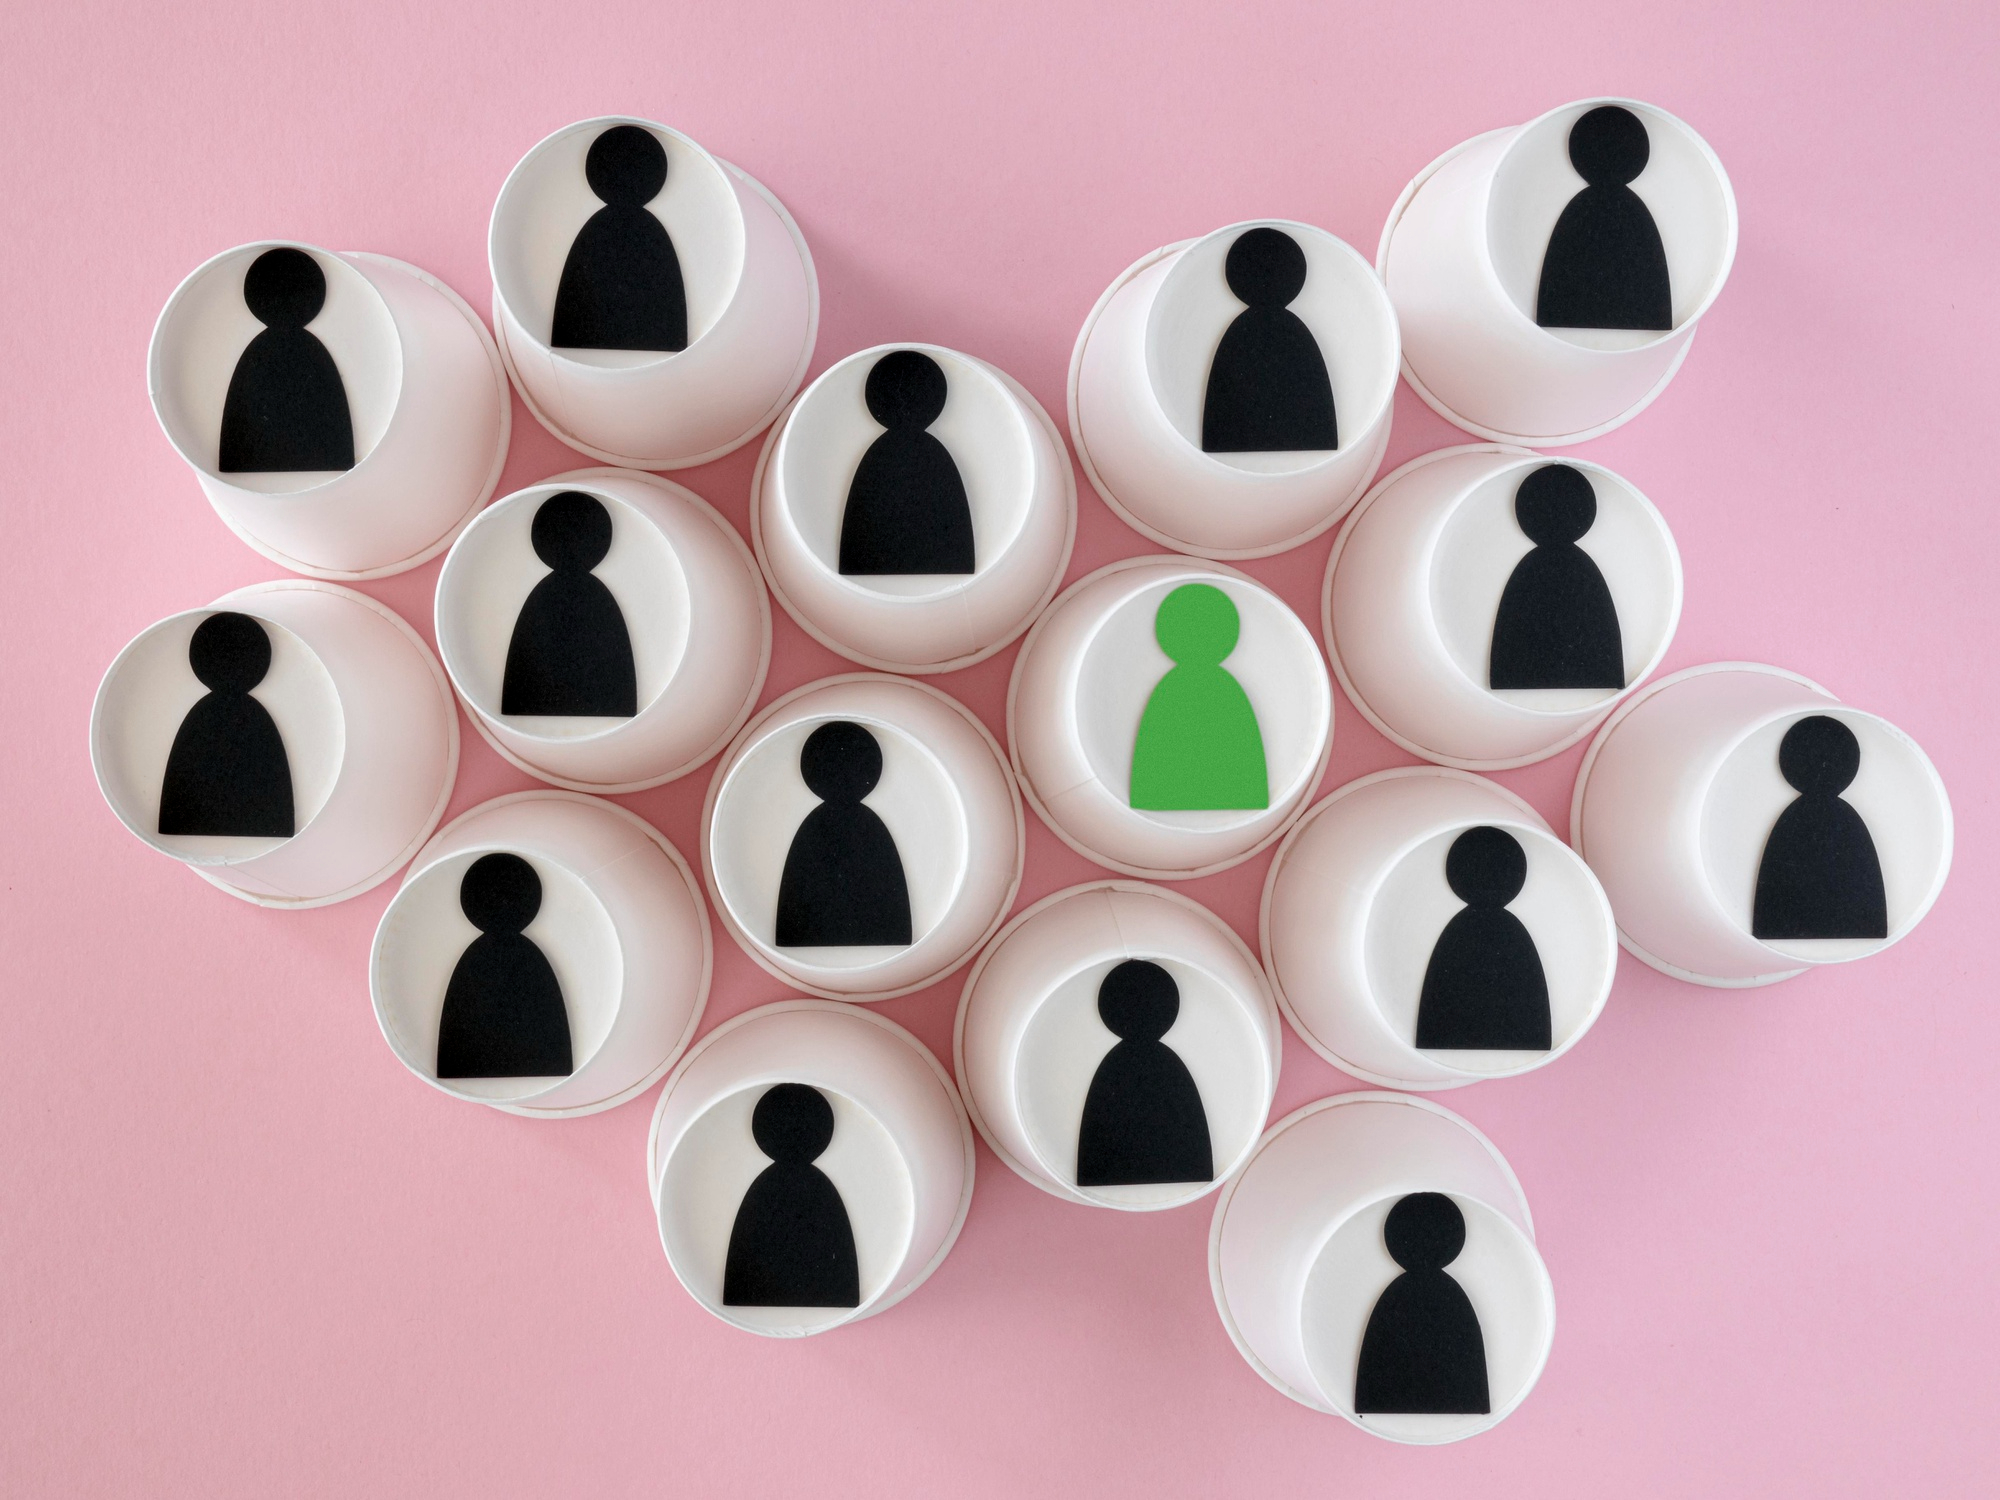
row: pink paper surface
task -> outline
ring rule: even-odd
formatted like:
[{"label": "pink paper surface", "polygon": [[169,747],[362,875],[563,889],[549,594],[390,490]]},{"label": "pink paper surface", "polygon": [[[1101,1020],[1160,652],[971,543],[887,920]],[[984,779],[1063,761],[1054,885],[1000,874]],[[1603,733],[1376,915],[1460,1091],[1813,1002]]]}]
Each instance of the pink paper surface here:
[{"label": "pink paper surface", "polygon": [[[0,932],[7,1043],[0,1121],[0,1484],[9,1495],[1591,1495],[1989,1494],[2000,1469],[2000,1113],[1991,1098],[2000,1022],[1989,966],[1997,906],[1995,542],[1997,14],[1989,4],[1314,4],[569,4],[17,5],[0,22],[7,184],[0,196],[0,423],[6,451]],[[1750,994],[1691,988],[1627,961],[1596,1031],[1549,1070],[1444,1096],[1499,1143],[1525,1183],[1559,1301],[1555,1350],[1539,1389],[1502,1428],[1453,1449],[1399,1449],[1281,1399],[1236,1356],[1212,1309],[1204,1257],[1211,1205],[1131,1216],[1060,1205],[982,1152],[965,1234],[932,1283],[884,1318],[804,1343],[748,1338],[702,1312],[670,1276],[651,1220],[641,1164],[652,1099],[577,1123],[529,1122],[456,1102],[410,1078],[380,1038],[367,999],[367,945],[393,884],[335,909],[284,915],[233,902],[129,837],[93,788],[84,735],[93,688],[118,648],[147,623],[277,572],[224,530],[148,410],[143,359],[154,316],[182,275],[223,247],[272,235],[408,258],[486,307],[486,216],[507,169],[549,129],[607,111],[665,120],[761,178],[799,219],[822,277],[819,368],[884,339],[935,340],[1000,364],[1059,415],[1073,336],[1100,289],[1148,248],[1250,216],[1318,223],[1369,252],[1405,180],[1453,142],[1604,92],[1646,98],[1690,120],[1729,167],[1743,219],[1736,269],[1671,390],[1632,426],[1577,450],[1635,481],[1670,518],[1686,561],[1687,607],[1666,669],[1727,657],[1782,663],[1908,729],[1936,760],[1958,812],[1958,867],[1928,922],[1885,956]],[[585,463],[518,405],[503,492]],[[719,931],[710,1025],[783,993]],[[1316,622],[1329,537],[1247,568]],[[706,773],[624,800],[694,855]],[[1342,703],[1326,788],[1406,760]],[[1252,940],[1267,857],[1185,888]],[[1086,491],[1072,577],[1149,547]],[[847,666],[781,617],[766,699]],[[1100,872],[1033,823],[1022,903]],[[961,976],[883,1008],[946,1057]],[[452,813],[529,783],[469,732]],[[680,477],[743,528],[755,447]],[[1288,1035],[1277,1113],[1353,1084]],[[1579,751],[1501,778],[1563,827]],[[1403,390],[1386,466],[1462,438]],[[938,683],[1000,728],[1012,652]],[[437,563],[368,588],[427,635]]]}]

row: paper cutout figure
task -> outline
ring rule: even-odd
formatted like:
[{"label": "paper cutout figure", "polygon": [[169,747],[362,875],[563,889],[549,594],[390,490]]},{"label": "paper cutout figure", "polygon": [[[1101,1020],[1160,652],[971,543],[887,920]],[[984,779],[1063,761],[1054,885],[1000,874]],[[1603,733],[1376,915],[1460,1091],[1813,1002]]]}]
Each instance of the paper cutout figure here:
[{"label": "paper cutout figure", "polygon": [[352,421],[344,383],[332,355],[308,326],[322,311],[326,294],[325,274],[312,255],[292,247],[276,247],[258,256],[246,270],[243,285],[244,304],[266,328],[251,339],[238,359],[226,393],[220,427],[217,468],[220,473],[342,471],[355,467]]},{"label": "paper cutout figure", "polygon": [[1650,156],[1650,138],[1640,118],[1620,105],[1603,105],[1586,112],[1573,124],[1568,140],[1569,159],[1586,184],[1566,205],[1551,234],[1539,279],[1536,319],[1542,327],[1666,331],[1672,328],[1672,302],[1668,266],[1662,239],[1649,207],[1628,185],[1644,171]]},{"label": "paper cutout figure", "polygon": [[240,613],[218,612],[201,621],[190,637],[187,656],[194,676],[210,691],[189,708],[171,744],[163,777],[157,826],[159,834],[291,838],[295,832],[294,794],[289,760],[281,734],[267,708],[250,693],[267,674],[273,653],[269,637],[260,622]]},{"label": "paper cutout figure", "polygon": [[837,720],[815,728],[800,749],[800,775],[809,789],[823,801],[802,820],[786,856],[777,901],[775,944],[779,947],[907,945],[914,940],[905,872],[895,840],[879,815],[862,801],[880,780],[884,760],[876,738],[860,724]]},{"label": "paper cutout figure", "polygon": [[608,586],[591,572],[607,556],[613,537],[613,520],[601,500],[580,491],[564,491],[542,502],[531,525],[531,540],[535,553],[552,571],[535,585],[521,608],[511,636],[503,677],[501,711],[504,715],[630,717],[637,713],[636,675],[631,640],[620,605]]},{"label": "paper cutout figure", "polygon": [[1781,812],[1768,837],[1759,863],[1753,909],[1752,933],[1759,939],[1887,938],[1888,930],[1883,872],[1872,836],[1862,815],[1839,794],[1851,784],[1860,767],[1861,748],[1852,730],[1838,719],[1817,715],[1800,719],[1786,731],[1779,748],[1780,774],[1800,795]]},{"label": "paper cutout figure", "polygon": [[1549,1050],[1552,1045],[1552,1023],[1546,978],[1535,942],[1522,921],[1505,907],[1521,892],[1527,873],[1526,854],[1518,840],[1501,828],[1481,826],[1460,833],[1446,855],[1445,875],[1452,892],[1468,904],[1449,920],[1435,943],[1420,993],[1415,1045],[1424,1050]]},{"label": "paper cutout figure", "polygon": [[836,1121],[830,1104],[818,1090],[800,1083],[783,1083],[766,1090],[754,1108],[750,1127],[757,1145],[772,1161],[749,1186],[734,1218],[725,1261],[723,1303],[730,1306],[857,1307],[860,1301],[858,1260],[851,1222],[837,1186],[814,1162],[832,1142]]},{"label": "paper cutout figure", "polygon": [[540,879],[528,861],[511,853],[490,853],[471,863],[460,880],[460,907],[466,917],[480,932],[459,958],[448,981],[439,1024],[436,1075],[439,1079],[568,1076],[573,1072],[571,1032],[562,989],[547,956],[523,930],[537,918],[543,897]]},{"label": "paper cutout figure", "polygon": [[926,429],[942,415],[948,394],[947,376],[935,360],[919,351],[906,349],[888,352],[873,364],[863,392],[871,415],[886,429],[865,452],[849,486],[839,541],[839,571],[846,575],[960,575],[975,572],[974,539],[968,499],[960,472],[948,448]]},{"label": "paper cutout figure", "polygon": [[1169,592],[1156,613],[1155,638],[1175,664],[1153,689],[1138,725],[1131,776],[1130,806],[1144,810],[1261,810],[1270,804],[1264,745],[1254,709],[1238,680],[1221,664],[1236,647],[1240,632],[1239,611],[1224,591],[1206,583],[1189,583]]},{"label": "paper cutout figure", "polygon": [[1391,1208],[1383,1226],[1384,1247],[1403,1270],[1381,1293],[1369,1318],[1359,1350],[1355,1389],[1356,1414],[1487,1414],[1491,1409],[1483,1333],[1477,1314],[1462,1286],[1445,1269],[1462,1251],[1467,1231],[1462,1212],[1448,1195],[1424,1192],[1404,1196]]},{"label": "paper cutout figure", "polygon": [[1517,524],[1535,545],[1514,567],[1496,610],[1488,676],[1492,689],[1583,688],[1622,689],[1626,684],[1620,623],[1610,591],[1595,560],[1575,543],[1595,524],[1597,507],[1593,487],[1583,471],[1553,463],[1530,472],[1517,489],[1514,505]]},{"label": "paper cutout figure", "polygon": [[1330,450],[1339,447],[1333,392],[1325,358],[1310,328],[1288,306],[1303,291],[1308,269],[1304,251],[1290,235],[1266,225],[1246,231],[1233,242],[1224,262],[1229,289],[1246,305],[1224,333],[1210,365],[1203,410],[1202,449],[1210,453]]},{"label": "paper cutout figure", "polygon": [[669,161],[659,139],[646,129],[630,124],[610,127],[595,139],[585,157],[585,176],[591,189],[604,203],[579,230],[566,259],[554,303],[550,342],[552,347],[665,352],[683,351],[688,345],[686,297],[679,257],[666,227],[646,207],[665,187]]},{"label": "paper cutout figure", "polygon": [[1081,1120],[1077,1158],[1077,1183],[1083,1187],[1212,1181],[1214,1174],[1209,1126],[1198,1087],[1184,1060],[1162,1040],[1177,1018],[1180,1001],[1176,982],[1164,967],[1146,960],[1128,960],[1111,969],[1099,987],[1097,1007],[1105,1026],[1121,1039],[1101,1059],[1086,1095]]}]

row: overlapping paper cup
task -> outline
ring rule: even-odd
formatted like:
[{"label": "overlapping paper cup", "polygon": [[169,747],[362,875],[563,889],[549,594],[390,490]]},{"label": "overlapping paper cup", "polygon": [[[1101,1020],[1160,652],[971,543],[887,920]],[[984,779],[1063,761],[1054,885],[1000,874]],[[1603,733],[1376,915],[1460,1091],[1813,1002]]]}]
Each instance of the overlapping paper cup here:
[{"label": "overlapping paper cup", "polygon": [[1223,1324],[1245,1360],[1279,1392],[1317,1411],[1340,1415],[1376,1436],[1418,1445],[1451,1442],[1488,1430],[1514,1411],[1539,1379],[1553,1339],[1553,1287],[1537,1250],[1529,1208],[1514,1173],[1494,1146],[1468,1122],[1424,1099],[1389,1093],[1355,1092],[1318,1100],[1274,1125],[1216,1204],[1210,1239],[1210,1280]]},{"label": "overlapping paper cup", "polygon": [[[123,649],[107,671],[92,706],[91,755],[98,784],[115,814],[135,835],[231,894],[267,907],[304,908],[345,900],[387,879],[412,856],[437,825],[451,793],[458,763],[458,720],[442,669],[416,632],[386,607],[355,591],[314,580],[279,580],[234,591],[207,608],[178,614],[149,627]],[[163,801],[171,802],[168,832],[161,832]],[[170,782],[185,794],[168,797]]]}]

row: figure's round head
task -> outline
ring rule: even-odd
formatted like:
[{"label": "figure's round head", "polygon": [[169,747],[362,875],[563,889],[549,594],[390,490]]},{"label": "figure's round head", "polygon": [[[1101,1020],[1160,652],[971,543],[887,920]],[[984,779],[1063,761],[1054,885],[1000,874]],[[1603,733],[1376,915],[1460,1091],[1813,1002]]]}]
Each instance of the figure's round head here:
[{"label": "figure's round head", "polygon": [[585,177],[594,194],[607,204],[641,207],[659,194],[668,176],[668,160],[663,145],[653,133],[637,125],[623,124],[611,127],[596,137],[586,154]]},{"label": "figure's round head", "polygon": [[1177,982],[1160,964],[1145,960],[1127,960],[1112,968],[1100,984],[1097,1006],[1100,1017],[1107,1028],[1123,1040],[1146,1043],[1158,1041],[1175,1023],[1180,1003]]},{"label": "figure's round head", "polygon": [[1514,503],[1515,515],[1522,532],[1538,545],[1572,544],[1588,532],[1596,519],[1597,503],[1589,478],[1579,470],[1564,464],[1549,464],[1534,470],[1519,484]]},{"label": "figure's round head", "polygon": [[1155,622],[1155,637],[1165,654],[1178,665],[1213,666],[1222,663],[1236,647],[1240,634],[1240,616],[1235,604],[1222,589],[1206,583],[1187,583],[1176,588],[1160,603]]},{"label": "figure's round head", "polygon": [[754,1106],[751,1123],[753,1137],[760,1150],[776,1162],[804,1165],[812,1162],[829,1146],[836,1126],[830,1102],[816,1088],[800,1083],[782,1083],[767,1089]]},{"label": "figure's round head", "polygon": [[606,557],[612,541],[613,529],[610,513],[598,498],[580,491],[564,491],[545,500],[537,510],[531,526],[531,543],[539,559],[556,571],[588,572]]},{"label": "figure's round head", "polygon": [[918,350],[900,349],[881,356],[870,369],[864,388],[865,401],[873,418],[886,428],[905,427],[925,428],[942,414],[947,398],[947,378],[935,360]]},{"label": "figure's round head", "polygon": [[466,870],[461,880],[460,905],[465,917],[484,933],[519,933],[537,917],[542,899],[542,885],[530,862],[512,853],[490,853],[475,860]]},{"label": "figure's round head", "polygon": [[1850,727],[1840,721],[1821,714],[1798,719],[1786,732],[1779,746],[1779,768],[1785,780],[1801,794],[1837,795],[1851,783],[1858,772],[1861,755],[1859,742]]},{"label": "figure's round head", "polygon": [[866,728],[850,721],[835,721],[820,725],[807,738],[800,752],[800,775],[809,789],[822,800],[834,803],[860,803],[879,781],[884,766],[880,744]]},{"label": "figure's round head", "polygon": [[196,678],[211,691],[247,692],[261,682],[268,671],[272,654],[270,639],[262,624],[249,616],[232,612],[218,612],[207,617],[195,628],[188,645],[188,662]]},{"label": "figure's round head", "polygon": [[1268,225],[1245,230],[1232,244],[1225,259],[1225,278],[1233,294],[1250,307],[1283,308],[1299,295],[1306,281],[1307,263],[1303,249],[1289,234]]},{"label": "figure's round head", "polygon": [[243,285],[244,304],[258,320],[270,327],[303,327],[322,311],[326,293],[325,274],[313,256],[301,249],[282,245],[262,253],[246,270]]},{"label": "figure's round head", "polygon": [[1568,138],[1568,154],[1577,172],[1592,186],[1627,185],[1645,169],[1650,155],[1650,140],[1644,123],[1635,114],[1619,105],[1602,105],[1585,112],[1573,125]]},{"label": "figure's round head", "polygon": [[1447,854],[1445,870],[1448,885],[1458,897],[1472,907],[1503,908],[1519,894],[1525,882],[1527,867],[1525,852],[1518,840],[1500,827],[1482,826],[1466,830],[1455,839]]},{"label": "figure's round head", "polygon": [[1462,1211],[1447,1194],[1423,1192],[1404,1196],[1390,1210],[1383,1226],[1384,1244],[1394,1260],[1407,1271],[1441,1270],[1455,1259],[1463,1248],[1466,1232]]}]

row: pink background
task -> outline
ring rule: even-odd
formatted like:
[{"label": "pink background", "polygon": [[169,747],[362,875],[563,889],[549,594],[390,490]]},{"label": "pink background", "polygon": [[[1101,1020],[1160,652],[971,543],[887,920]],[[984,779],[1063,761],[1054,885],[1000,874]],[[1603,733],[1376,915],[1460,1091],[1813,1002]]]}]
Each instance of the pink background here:
[{"label": "pink background", "polygon": [[[1996,912],[1994,501],[1996,21],[1991,5],[1515,3],[909,6],[745,3],[327,4],[263,15],[237,3],[14,5],[0,21],[5,455],[0,790],[6,1063],[0,1098],[0,1476],[10,1494],[1169,1494],[1568,1495],[1969,1493],[1995,1482],[2000,1011],[1978,939]],[[1502,1428],[1455,1449],[1400,1449],[1284,1401],[1237,1358],[1212,1309],[1204,1259],[1211,1204],[1142,1217],[1062,1206],[982,1154],[966,1231],[935,1279],[892,1314],[824,1339],[763,1342],[708,1317],[672,1280],[650,1219],[641,1158],[653,1099],[578,1123],[533,1123],[457,1103],[411,1079],[378,1036],[365,987],[366,947],[393,885],[333,909],[286,916],[230,901],[127,836],[94,791],[84,745],[92,689],[119,646],[149,622],[276,571],[225,532],[150,415],[142,363],[153,318],[180,276],[218,249],[271,235],[410,258],[486,304],[485,219],[505,171],[549,129],[607,111],[666,120],[762,178],[797,216],[817,258],[825,308],[814,369],[879,340],[930,339],[998,362],[1058,414],[1074,332],[1108,280],[1150,247],[1254,215],[1304,218],[1371,252],[1404,181],[1457,140],[1600,92],[1641,96],[1692,121],[1729,166],[1743,218],[1736,270],[1675,385],[1640,421],[1579,451],[1637,482],[1671,519],[1687,566],[1687,608],[1667,668],[1740,657],[1791,666],[1910,730],[1939,765],[1959,815],[1958,869],[1926,925],[1883,957],[1748,995],[1677,985],[1628,960],[1596,1031],[1554,1068],[1447,1096],[1506,1151],[1529,1192],[1561,1312],[1542,1385]],[[721,932],[709,1026],[781,993]],[[1185,888],[1253,940],[1265,858]],[[625,801],[693,853],[706,772]],[[1328,787],[1406,759],[1342,703]],[[1250,570],[1315,621],[1328,537]],[[1086,492],[1072,577],[1148,547]],[[504,492],[580,463],[517,408]],[[766,698],[847,666],[782,618]],[[1023,904],[1098,871],[1033,823]],[[946,1056],[960,977],[883,1008]],[[453,813],[528,783],[468,732]],[[1277,1113],[1353,1084],[1288,1036]],[[742,527],[755,448],[681,477]],[[1502,778],[1563,827],[1578,751]],[[1463,439],[1403,391],[1387,464]],[[1013,652],[940,682],[998,727]],[[436,563],[367,589],[428,633]]]}]

